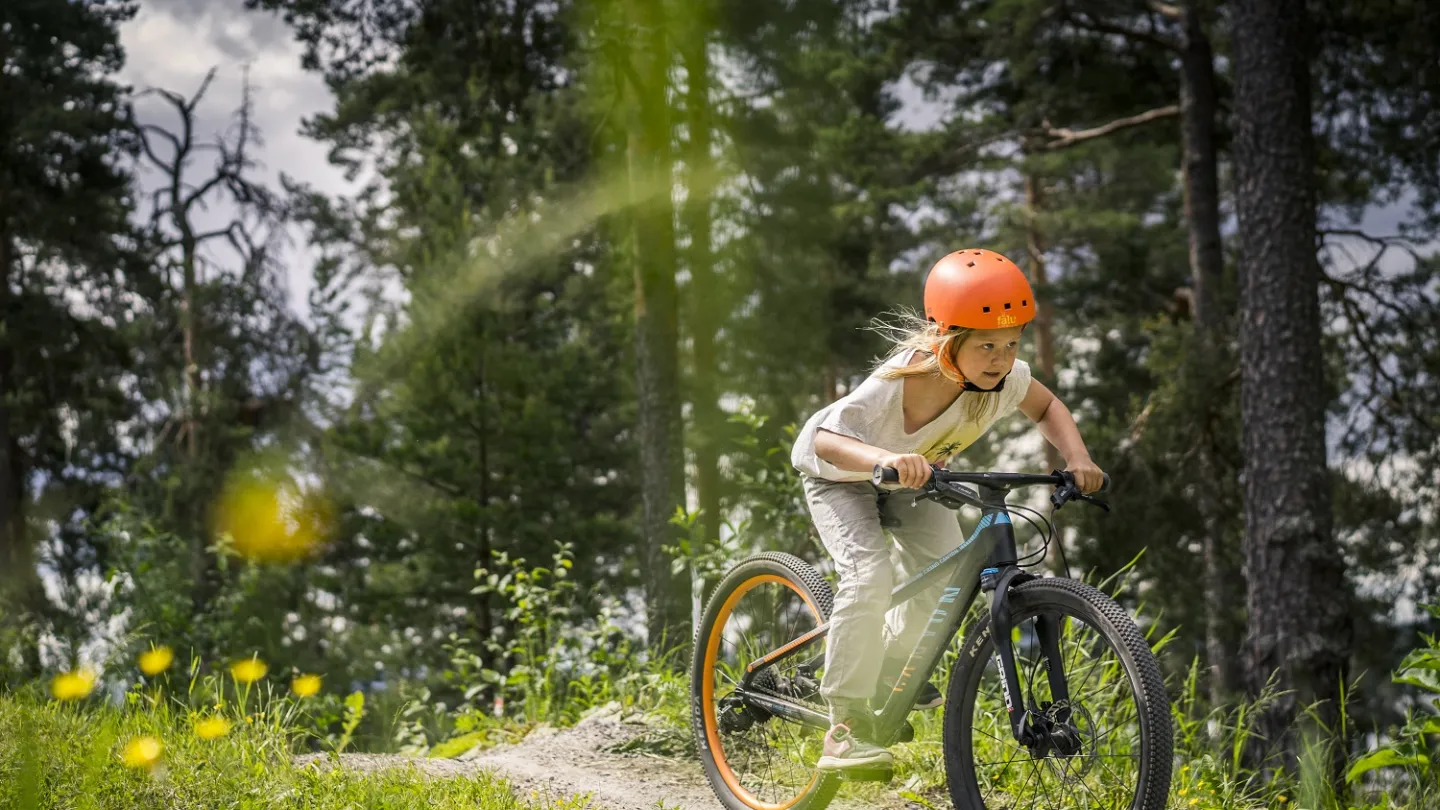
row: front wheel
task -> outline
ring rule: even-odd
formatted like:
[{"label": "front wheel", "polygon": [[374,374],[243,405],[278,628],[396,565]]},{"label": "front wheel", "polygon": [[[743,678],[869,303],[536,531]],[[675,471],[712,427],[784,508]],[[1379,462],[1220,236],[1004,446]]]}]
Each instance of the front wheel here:
[{"label": "front wheel", "polygon": [[[1130,616],[1106,595],[1091,586],[1062,578],[1034,579],[1011,589],[1008,597],[1012,618],[1011,638],[1022,695],[1014,696],[1034,736],[1031,745],[1019,744],[1012,733],[988,612],[968,634],[950,680],[942,732],[950,793],[956,808],[1101,808],[1163,810],[1171,780],[1172,730],[1169,702],[1155,657]],[[1042,616],[1054,621],[1068,699],[1055,699],[1037,625]]]}]

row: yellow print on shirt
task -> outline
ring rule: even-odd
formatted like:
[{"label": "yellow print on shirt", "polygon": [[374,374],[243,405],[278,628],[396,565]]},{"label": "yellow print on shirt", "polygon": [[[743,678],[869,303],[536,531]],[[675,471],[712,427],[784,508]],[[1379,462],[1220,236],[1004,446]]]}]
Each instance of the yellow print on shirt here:
[{"label": "yellow print on shirt", "polygon": [[915,451],[924,457],[932,464],[944,462],[954,455],[962,451],[974,442],[979,436],[981,432],[978,425],[964,425],[958,430],[945,435],[932,442],[927,448]]}]

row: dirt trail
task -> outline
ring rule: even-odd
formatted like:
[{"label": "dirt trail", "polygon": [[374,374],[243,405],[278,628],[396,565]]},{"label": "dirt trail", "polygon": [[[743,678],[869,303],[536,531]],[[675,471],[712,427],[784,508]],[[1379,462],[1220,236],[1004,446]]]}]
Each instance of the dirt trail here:
[{"label": "dirt trail", "polygon": [[[468,752],[454,759],[430,759],[391,755],[354,754],[341,756],[341,766],[363,771],[410,766],[434,778],[461,777],[488,770],[508,779],[518,794],[528,798],[532,791],[543,797],[589,796],[591,809],[602,810],[716,810],[720,808],[698,762],[667,758],[645,751],[647,740],[656,736],[655,730],[638,716],[621,716],[617,706],[600,710],[569,729],[541,727],[516,744]],[[859,804],[842,798],[831,805],[838,809],[878,806],[873,803]],[[323,756],[300,757],[299,762],[313,761],[322,768],[327,761]],[[902,809],[907,803],[897,797],[883,805]]]}]

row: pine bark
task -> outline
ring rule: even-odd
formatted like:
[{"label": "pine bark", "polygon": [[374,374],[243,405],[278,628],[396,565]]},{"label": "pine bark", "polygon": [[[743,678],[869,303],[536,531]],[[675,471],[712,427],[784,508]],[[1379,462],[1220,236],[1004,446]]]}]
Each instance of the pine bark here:
[{"label": "pine bark", "polygon": [[[1300,709],[1321,700],[1318,719],[1333,729],[1352,631],[1348,618],[1344,564],[1333,536],[1330,487],[1326,460],[1321,322],[1317,288],[1315,152],[1311,126],[1306,7],[1303,0],[1238,0],[1233,7],[1234,32],[1237,199],[1241,248],[1241,363],[1248,630],[1244,656],[1245,687],[1257,696],[1274,672],[1286,694],[1267,706],[1256,719],[1256,745],[1248,754],[1252,762],[1269,761],[1271,753],[1292,770],[1298,765]],[[1343,764],[1344,744],[1333,745],[1334,765]]]},{"label": "pine bark", "polygon": [[[1052,389],[1057,388],[1053,326],[1054,322],[1053,305],[1046,290],[1049,280],[1048,268],[1045,256],[1045,241],[1039,225],[1039,217],[1044,204],[1041,179],[1027,171],[1024,180],[1026,207],[1026,242],[1032,277],[1037,288],[1036,316],[1033,325],[1035,338],[1038,379]],[[1054,446],[1046,441],[1044,448],[1046,469],[1065,469],[1065,461]]]},{"label": "pine bark", "polygon": [[1189,241],[1189,262],[1194,292],[1195,347],[1193,356],[1203,421],[1200,445],[1197,449],[1197,504],[1203,523],[1203,587],[1206,621],[1206,650],[1211,705],[1223,705],[1233,687],[1229,678],[1233,667],[1225,619],[1229,610],[1228,583],[1232,578],[1226,563],[1225,508],[1218,488],[1224,472],[1213,431],[1222,395],[1215,383],[1224,364],[1224,335],[1229,313],[1222,311],[1220,291],[1224,276],[1219,204],[1218,161],[1215,131],[1218,110],[1212,49],[1198,0],[1191,0],[1183,10],[1184,43],[1181,52],[1181,105],[1185,212]]},{"label": "pine bark", "polygon": [[648,641],[652,644],[674,645],[688,638],[689,577],[672,574],[670,557],[662,547],[677,543],[677,530],[670,520],[684,499],[683,440],[678,358],[678,299],[675,272],[674,207],[670,192],[673,177],[670,116],[667,99],[670,45],[661,4],[656,0],[633,3],[637,45],[631,52],[630,88],[635,96],[627,132],[627,156],[632,198],[635,342],[642,499],[642,579],[646,587]]},{"label": "pine bark", "polygon": [[698,28],[686,52],[688,152],[686,162],[689,172],[688,194],[684,212],[689,241],[687,262],[691,280],[690,312],[693,347],[693,388],[692,401],[695,443],[696,486],[702,528],[701,536],[706,545],[719,543],[722,514],[719,444],[723,421],[718,403],[716,339],[720,303],[717,299],[712,247],[710,177],[712,158],[709,60],[703,26]]}]

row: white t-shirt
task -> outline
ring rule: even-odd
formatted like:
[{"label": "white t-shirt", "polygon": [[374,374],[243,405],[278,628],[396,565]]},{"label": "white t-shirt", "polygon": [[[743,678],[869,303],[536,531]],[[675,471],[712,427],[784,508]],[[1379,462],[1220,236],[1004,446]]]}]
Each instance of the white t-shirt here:
[{"label": "white t-shirt", "polygon": [[[943,463],[972,444],[997,421],[1016,410],[1027,392],[1031,381],[1031,372],[1027,362],[1016,360],[999,393],[998,407],[982,422],[966,422],[963,415],[962,403],[969,398],[983,395],[963,391],[945,411],[914,433],[905,432],[903,406],[904,379],[884,380],[874,373],[849,394],[815,413],[806,423],[793,445],[791,459],[793,466],[808,476],[835,481],[871,480],[871,473],[841,469],[817,456],[814,444],[817,431],[822,428],[898,454],[920,454],[932,463]],[[912,351],[890,359],[884,366],[904,366],[914,356]]]}]

